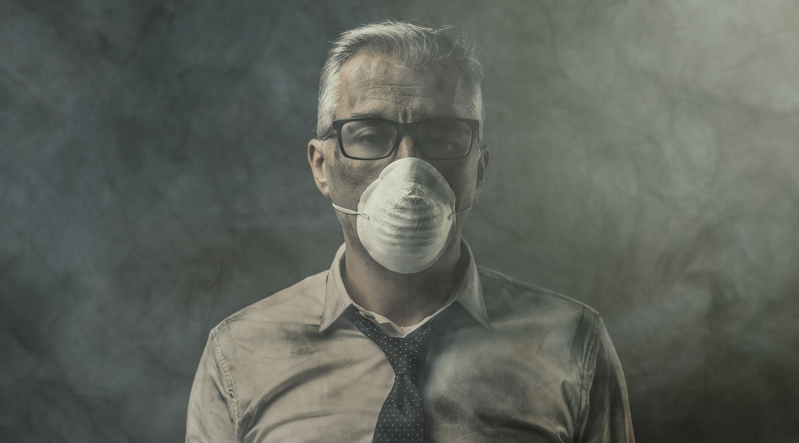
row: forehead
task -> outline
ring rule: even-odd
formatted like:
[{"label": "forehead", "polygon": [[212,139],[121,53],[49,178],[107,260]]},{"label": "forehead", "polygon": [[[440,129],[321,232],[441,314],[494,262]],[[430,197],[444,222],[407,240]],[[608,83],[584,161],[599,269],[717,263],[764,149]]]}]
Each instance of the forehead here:
[{"label": "forehead", "polygon": [[436,117],[462,117],[477,118],[470,114],[470,102],[473,98],[461,74],[453,67],[435,63],[423,67],[406,65],[386,55],[364,52],[354,56],[342,65],[340,72],[340,92],[336,115],[337,119],[359,116],[377,116],[399,121],[415,121]]}]

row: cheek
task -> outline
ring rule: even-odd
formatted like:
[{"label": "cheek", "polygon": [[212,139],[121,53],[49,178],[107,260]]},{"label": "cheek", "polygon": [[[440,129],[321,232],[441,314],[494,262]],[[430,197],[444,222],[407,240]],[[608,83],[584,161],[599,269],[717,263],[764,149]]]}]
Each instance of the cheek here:
[{"label": "cheek", "polygon": [[440,170],[452,189],[456,196],[458,210],[471,203],[474,198],[477,180],[476,165],[475,161],[464,161],[462,164],[454,165],[450,168]]},{"label": "cheek", "polygon": [[384,165],[379,165],[378,162],[367,162],[348,159],[342,156],[337,149],[334,154],[334,161],[326,164],[331,196],[335,203],[351,209],[355,209],[362,193],[366,188],[378,175]]}]

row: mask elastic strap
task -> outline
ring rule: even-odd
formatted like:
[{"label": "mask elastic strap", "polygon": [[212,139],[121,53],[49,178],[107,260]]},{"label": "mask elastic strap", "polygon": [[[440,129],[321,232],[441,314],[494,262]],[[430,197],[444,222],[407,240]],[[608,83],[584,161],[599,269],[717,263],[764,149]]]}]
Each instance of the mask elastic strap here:
[{"label": "mask elastic strap", "polygon": [[359,215],[367,219],[370,219],[369,215],[365,213],[352,210],[339,206],[334,203],[331,202],[332,206],[337,210],[343,213],[348,214],[355,215]]},{"label": "mask elastic strap", "polygon": [[448,219],[451,219],[456,216],[459,215],[466,213],[470,211],[472,207],[471,206],[459,212],[453,213],[449,215]]}]

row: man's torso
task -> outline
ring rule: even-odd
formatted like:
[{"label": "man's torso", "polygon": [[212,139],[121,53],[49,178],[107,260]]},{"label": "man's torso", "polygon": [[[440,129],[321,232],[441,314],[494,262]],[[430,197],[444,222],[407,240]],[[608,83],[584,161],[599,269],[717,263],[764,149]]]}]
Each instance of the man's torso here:
[{"label": "man's torso", "polygon": [[[430,350],[422,380],[428,441],[444,442],[571,441],[584,424],[593,365],[592,353],[600,326],[599,316],[588,307],[562,296],[516,281],[496,272],[480,269],[479,273],[490,327],[485,327],[456,303],[451,309],[461,310],[442,340]],[[382,351],[344,318],[338,318],[330,328],[320,332],[327,273],[320,273],[232,315],[213,330],[209,342],[235,399],[230,405],[242,441],[265,442],[370,442],[379,411],[393,383],[394,374]]]}]

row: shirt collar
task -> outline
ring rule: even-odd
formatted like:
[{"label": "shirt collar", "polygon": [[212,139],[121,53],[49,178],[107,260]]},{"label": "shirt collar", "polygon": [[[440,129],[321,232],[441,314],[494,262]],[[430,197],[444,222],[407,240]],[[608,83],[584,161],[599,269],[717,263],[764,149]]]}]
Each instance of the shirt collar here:
[{"label": "shirt collar", "polygon": [[[461,239],[462,253],[467,255],[468,263],[465,271],[455,289],[455,301],[461,304],[467,312],[488,329],[489,324],[480,281],[476,264],[471,250],[466,241]],[[327,330],[343,313],[353,302],[347,292],[342,279],[340,266],[346,250],[346,245],[342,244],[335,256],[327,278],[325,298],[320,328],[320,332]]]}]

